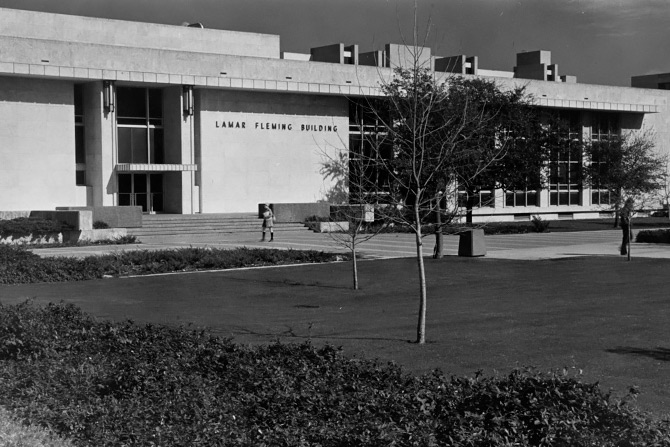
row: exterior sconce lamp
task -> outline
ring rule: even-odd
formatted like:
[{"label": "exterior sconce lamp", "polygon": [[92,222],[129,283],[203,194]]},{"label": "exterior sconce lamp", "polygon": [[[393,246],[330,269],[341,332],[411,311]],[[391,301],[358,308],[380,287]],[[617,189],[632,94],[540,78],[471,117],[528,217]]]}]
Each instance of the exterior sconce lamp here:
[{"label": "exterior sconce lamp", "polygon": [[106,112],[110,113],[115,111],[115,103],[114,86],[113,82],[109,81],[103,81],[103,105]]},{"label": "exterior sconce lamp", "polygon": [[183,111],[184,115],[191,116],[194,114],[194,107],[193,86],[185,85],[183,87]]}]

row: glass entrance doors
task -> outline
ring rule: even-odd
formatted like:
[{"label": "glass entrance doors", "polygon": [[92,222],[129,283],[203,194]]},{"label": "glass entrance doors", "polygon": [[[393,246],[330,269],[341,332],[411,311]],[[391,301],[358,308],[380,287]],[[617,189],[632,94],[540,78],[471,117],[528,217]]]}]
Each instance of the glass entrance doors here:
[{"label": "glass entrance doors", "polygon": [[161,212],[164,210],[163,201],[163,174],[132,173],[134,174],[118,174],[118,204],[121,206],[141,206],[143,212]]}]

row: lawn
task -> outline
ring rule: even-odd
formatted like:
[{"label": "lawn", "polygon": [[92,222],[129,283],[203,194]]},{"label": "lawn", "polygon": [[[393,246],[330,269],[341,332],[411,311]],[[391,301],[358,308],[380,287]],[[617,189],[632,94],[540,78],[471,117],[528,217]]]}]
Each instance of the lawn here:
[{"label": "lawn", "polygon": [[87,281],[71,283],[0,286],[1,303],[10,305],[31,296],[38,302],[71,301],[97,317],[144,322],[191,325],[210,328],[214,333],[246,345],[276,341],[326,343],[342,346],[346,355],[396,362],[411,372],[423,373],[439,367],[447,375],[471,375],[481,369],[485,375],[504,373],[517,366],[534,366],[543,371],[566,368],[573,372],[582,372],[584,381],[599,381],[605,390],[611,388],[621,397],[633,386],[639,393],[638,404],[642,409],[668,415],[670,392],[666,384],[670,373],[670,342],[667,329],[670,322],[670,302],[667,298],[667,276],[670,260],[637,259],[630,263],[611,256],[542,261],[509,261],[448,257],[442,260],[427,259],[428,295],[428,345],[413,345],[418,306],[414,259],[406,259],[360,262],[361,291],[350,290],[350,269],[346,263]]}]

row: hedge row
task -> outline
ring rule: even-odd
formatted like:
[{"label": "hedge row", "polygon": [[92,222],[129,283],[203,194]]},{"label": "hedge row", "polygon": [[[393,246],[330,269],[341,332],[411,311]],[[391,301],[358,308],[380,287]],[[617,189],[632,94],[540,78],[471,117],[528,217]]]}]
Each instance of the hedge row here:
[{"label": "hedge row", "polygon": [[50,305],[44,309],[25,303],[15,306],[0,306],[0,405],[11,409],[22,421],[47,426],[81,446],[341,446],[418,446],[441,445],[476,446],[670,446],[670,425],[646,417],[632,407],[613,401],[594,384],[586,384],[564,373],[542,374],[528,370],[516,370],[505,376],[448,378],[438,372],[420,377],[409,376],[395,365],[347,358],[332,345],[318,348],[309,344],[242,347],[200,331],[126,323],[97,322],[72,305]]},{"label": "hedge row", "polygon": [[638,232],[636,236],[636,242],[645,243],[663,243],[670,244],[670,230],[644,230]]},{"label": "hedge row", "polygon": [[22,217],[9,220],[0,220],[0,238],[5,238],[11,236],[15,238],[33,235],[40,236],[48,234],[59,233],[63,231],[72,230],[72,226],[60,222],[38,218]]},{"label": "hedge row", "polygon": [[136,275],[199,270],[236,268],[254,266],[326,262],[341,259],[346,256],[312,250],[308,251],[241,248],[228,250],[209,248],[184,248],[169,250],[132,250],[98,256],[90,256],[82,259],[62,257],[43,258],[22,247],[0,245],[0,284],[9,284],[75,281],[101,278],[106,275],[117,276]]}]

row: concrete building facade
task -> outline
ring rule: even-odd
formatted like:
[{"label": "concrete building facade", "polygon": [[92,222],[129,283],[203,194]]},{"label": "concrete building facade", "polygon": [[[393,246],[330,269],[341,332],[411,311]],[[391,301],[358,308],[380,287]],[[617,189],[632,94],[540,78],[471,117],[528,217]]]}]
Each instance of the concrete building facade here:
[{"label": "concrete building facade", "polygon": [[[64,206],[112,206],[141,205],[144,211],[185,214],[256,211],[258,203],[298,203],[322,201],[331,184],[320,172],[325,155],[349,150],[351,98],[380,95],[379,82],[392,76],[392,68],[409,58],[407,47],[389,44],[379,51],[359,52],[358,45],[337,44],[312,49],[310,54],[281,53],[279,36],[81,17],[0,8],[0,189],[0,211],[46,209]],[[481,69],[477,56],[437,56],[424,48],[421,63],[447,75],[492,77],[504,89],[523,84],[540,107],[567,111],[576,117],[580,139],[599,135],[598,123],[609,120],[616,123],[617,131],[654,129],[659,151],[670,152],[670,94],[651,82],[632,88],[579,84],[573,76],[560,76],[548,50],[519,54],[513,72]],[[490,203],[474,212],[479,220],[525,219],[529,215],[595,217],[608,208],[586,187],[557,181],[547,189],[522,196],[492,190]]]}]

